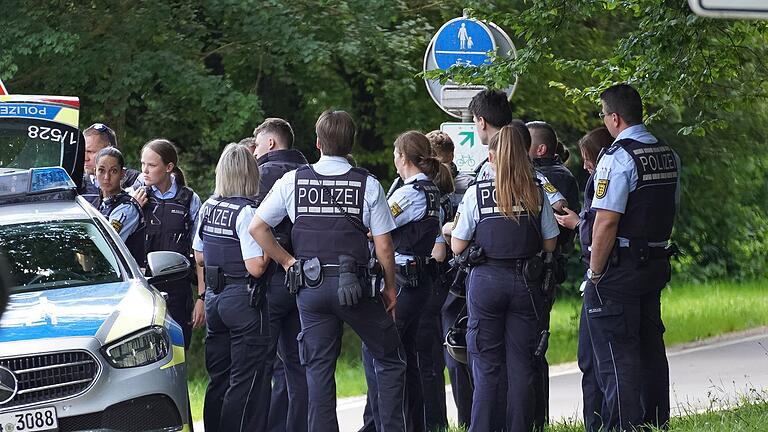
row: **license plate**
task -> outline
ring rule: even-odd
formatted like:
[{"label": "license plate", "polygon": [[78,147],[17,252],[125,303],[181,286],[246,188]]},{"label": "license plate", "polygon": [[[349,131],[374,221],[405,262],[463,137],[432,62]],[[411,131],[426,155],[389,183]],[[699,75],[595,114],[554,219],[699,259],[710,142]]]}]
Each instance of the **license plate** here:
[{"label": "license plate", "polygon": [[0,413],[0,427],[2,432],[31,432],[54,431],[58,430],[58,425],[56,411],[54,407],[45,407],[47,408],[34,409],[5,413]]}]

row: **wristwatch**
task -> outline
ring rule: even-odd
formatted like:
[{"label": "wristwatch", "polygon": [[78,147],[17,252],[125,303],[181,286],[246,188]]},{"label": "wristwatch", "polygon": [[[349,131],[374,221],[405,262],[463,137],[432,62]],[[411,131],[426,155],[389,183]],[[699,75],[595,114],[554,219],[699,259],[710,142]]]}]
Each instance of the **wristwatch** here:
[{"label": "wristwatch", "polygon": [[598,273],[594,273],[590,267],[587,271],[587,278],[591,280],[593,280],[602,276],[603,274],[603,272]]},{"label": "wristwatch", "polygon": [[201,293],[200,292],[197,296],[197,299],[204,301],[205,301],[205,291]]}]

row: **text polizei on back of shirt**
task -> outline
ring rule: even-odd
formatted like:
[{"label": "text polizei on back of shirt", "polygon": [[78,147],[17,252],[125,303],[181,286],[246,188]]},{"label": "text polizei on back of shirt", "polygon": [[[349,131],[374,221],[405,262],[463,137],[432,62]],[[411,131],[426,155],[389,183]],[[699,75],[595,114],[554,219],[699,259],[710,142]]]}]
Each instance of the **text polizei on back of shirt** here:
[{"label": "text polizei on back of shirt", "polygon": [[[595,195],[591,204],[591,208],[614,211],[623,214],[625,210],[629,194],[636,189],[638,178],[637,169],[632,157],[625,151],[616,151],[603,154],[596,168],[594,178]],[[614,143],[624,139],[631,139],[647,145],[658,144],[658,139],[649,132],[642,123],[625,129],[615,137]],[[677,185],[675,195],[675,205],[679,208],[680,197],[679,176],[677,176]],[[630,240],[618,236],[620,247],[629,247]],[[666,242],[652,243],[648,246],[655,247],[666,247]],[[680,158],[673,150],[676,166],[680,168]]]},{"label": "text polizei on back of shirt", "polygon": [[[255,213],[255,208],[251,206],[246,206],[239,211],[236,221],[236,229],[243,260],[246,260],[263,256],[263,250],[249,233],[248,228]],[[199,228],[195,232],[192,248],[197,251],[204,253],[204,244],[200,236]],[[214,206],[221,203],[219,199],[210,198],[205,203]],[[197,220],[202,221],[204,217],[205,206],[198,211]],[[223,212],[221,217],[227,217],[226,207]],[[215,237],[216,233],[207,233]]]},{"label": "text polizei on back of shirt", "polygon": [[[465,240],[472,240],[478,223],[480,219],[480,214],[478,206],[477,192],[478,188],[476,183],[468,188],[460,205],[457,211],[457,219],[452,231],[452,236],[458,239]],[[543,239],[550,239],[559,236],[559,229],[551,205],[542,205],[541,212],[541,235]]]},{"label": "text polizei on back of shirt", "polygon": [[[427,180],[428,176],[423,173],[419,173],[404,180],[404,185],[393,191],[387,201],[396,225],[398,228],[408,223],[419,220],[424,217],[427,207],[427,202],[423,198],[425,193],[414,188],[412,184],[420,180]],[[395,261],[397,265],[406,265],[407,261],[415,258],[410,255],[405,255],[395,252]],[[444,237],[440,233],[435,240],[436,243],[445,243]],[[440,226],[442,226],[444,216],[441,211],[440,218]]]},{"label": "text polizei on back of shirt", "polygon": [[[257,215],[266,223],[271,226],[275,226],[287,215],[294,223],[296,218],[296,209],[295,190],[296,170],[288,172],[276,182],[256,211]],[[363,215],[363,224],[370,229],[373,236],[382,235],[394,230],[396,226],[388,208],[386,198],[378,180],[370,175],[365,184]],[[323,155],[312,167],[319,175],[332,176],[346,174],[352,167],[344,157]],[[343,196],[335,197],[339,205],[344,206]],[[330,199],[327,197],[317,197],[321,199]],[[328,188],[333,192],[333,187]]]},{"label": "text polizei on back of shirt", "polygon": [[[552,205],[561,200],[565,200],[565,198],[539,170],[534,170],[536,177],[540,182],[550,204]],[[475,182],[483,180],[486,180],[495,178],[495,172],[492,167],[490,161],[486,160],[484,164],[482,165],[475,178]]]}]

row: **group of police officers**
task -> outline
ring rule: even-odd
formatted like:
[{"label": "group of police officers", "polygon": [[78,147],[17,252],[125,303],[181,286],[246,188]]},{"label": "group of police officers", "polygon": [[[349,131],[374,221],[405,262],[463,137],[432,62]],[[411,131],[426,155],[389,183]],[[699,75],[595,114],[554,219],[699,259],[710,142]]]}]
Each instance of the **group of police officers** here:
[{"label": "group of police officers", "polygon": [[[387,194],[374,176],[350,163],[355,134],[354,120],[344,111],[325,111],[314,125],[320,157],[313,165],[293,146],[293,131],[287,121],[271,117],[254,130],[254,136],[225,148],[216,167],[215,193],[203,203],[185,183],[174,144],[161,138],[148,142],[141,151],[141,173],[126,168],[113,131],[101,123],[86,129],[84,195],[110,222],[141,266],[148,252],[168,249],[194,258],[196,277],[157,286],[168,294],[169,313],[183,328],[188,348],[192,326],[207,325],[205,355],[210,381],[205,397],[204,420],[206,431],[337,431],[335,373],[344,322],[360,336],[368,391],[362,431],[434,431],[447,429],[443,370],[447,365],[460,422],[473,431],[541,431],[547,419],[548,375],[545,356],[556,285],[564,279],[563,256],[569,252],[577,226],[586,267],[578,362],[584,371],[584,408],[586,430],[628,430],[645,425],[666,428],[669,418],[669,387],[659,295],[669,278],[670,237],[678,200],[680,162],[673,150],[644,129],[642,100],[635,89],[623,83],[604,90],[600,115],[613,141],[599,156],[584,193],[585,206],[580,212],[578,184],[559,156],[557,134],[548,123],[514,121],[506,94],[488,89],[475,95],[469,107],[480,141],[489,147],[489,158],[471,175],[456,171],[451,140],[442,132],[404,132],[393,143],[393,162],[399,177]],[[190,281],[198,285],[197,299],[191,295]]]}]

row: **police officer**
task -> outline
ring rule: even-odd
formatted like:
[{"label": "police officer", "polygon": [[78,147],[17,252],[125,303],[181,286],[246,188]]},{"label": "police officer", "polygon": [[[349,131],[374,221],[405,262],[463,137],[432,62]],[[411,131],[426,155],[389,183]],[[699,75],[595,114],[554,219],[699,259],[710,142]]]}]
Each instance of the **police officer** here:
[{"label": "police officer", "polygon": [[[589,269],[591,239],[595,212],[591,205],[594,194],[594,183],[593,178],[599,154],[613,143],[613,138],[605,127],[600,127],[589,132],[578,142],[583,162],[583,168],[590,174],[584,193],[584,204],[581,214],[577,214],[569,208],[564,208],[565,215],[555,215],[559,224],[568,229],[574,230],[578,228],[583,262]],[[582,383],[584,425],[587,432],[599,432],[602,427],[602,413],[603,395],[598,382],[598,375],[587,327],[585,310],[582,306],[579,326],[577,355],[578,365],[583,374]],[[586,283],[585,280],[582,284],[582,291]]]},{"label": "police officer", "polygon": [[[154,139],[145,144],[141,153],[142,174],[134,185],[135,192],[134,197],[140,203],[145,202],[143,209],[145,220],[147,225],[145,249],[147,253],[155,251],[172,251],[180,253],[186,257],[190,256],[196,218],[200,207],[200,199],[194,191],[185,185],[184,176],[178,165],[178,155],[175,145],[166,139]],[[191,296],[190,281],[186,279],[158,284],[157,289],[167,293],[167,307],[172,317],[182,328],[185,340],[185,347],[189,349],[192,327],[202,325],[205,319],[203,298],[204,284],[198,271],[198,299],[193,303]]]},{"label": "police officer", "polygon": [[[440,192],[432,180],[438,175],[441,164],[432,154],[429,141],[424,134],[416,131],[409,131],[398,136],[394,143],[394,165],[403,185],[390,193],[387,199],[391,213],[397,227],[391,234],[395,249],[396,281],[398,303],[396,322],[407,360],[406,385],[406,411],[410,431],[426,431],[424,398],[421,380],[423,366],[433,370],[432,365],[423,365],[419,360],[417,349],[417,334],[424,307],[430,297],[431,286],[437,271],[436,261],[430,259],[437,238],[440,234]],[[376,412],[378,403],[378,387],[375,380],[369,380],[367,413]],[[363,361],[367,376],[374,376],[374,359],[366,344],[363,344]],[[362,430],[373,430],[373,416],[366,416],[366,425]]]},{"label": "police officer", "polygon": [[[541,121],[533,121],[525,124],[531,135],[531,146],[529,150],[529,155],[537,171],[545,175],[555,189],[566,197],[567,204],[560,209],[561,213],[565,207],[580,212],[578,183],[573,175],[564,165],[556,154],[558,146],[558,140],[556,132],[548,123]],[[535,425],[537,431],[541,431],[548,420],[549,396],[549,369],[546,356],[542,355],[535,382],[536,396],[536,414]],[[558,259],[564,259],[564,255],[572,251],[575,232],[569,229],[561,229],[557,244]],[[549,331],[549,319],[550,311],[554,298],[546,298],[547,306],[544,313],[545,329]]]},{"label": "police officer", "polygon": [[[85,142],[84,165],[84,172],[82,184],[82,196],[94,206],[99,208],[99,185],[95,171],[95,155],[102,149],[108,147],[117,148],[117,140],[115,132],[103,123],[95,123],[83,131]],[[140,173],[136,170],[131,168],[126,168],[121,183],[121,188],[127,188],[133,185],[137,179]]]},{"label": "police officer", "polygon": [[534,404],[532,390],[542,308],[541,273],[535,271],[539,251],[553,252],[559,231],[551,209],[535,179],[527,153],[530,143],[530,135],[522,122],[515,121],[495,134],[489,146],[489,154],[496,179],[481,181],[469,188],[459,208],[459,216],[452,232],[452,250],[459,255],[472,241],[482,250],[486,261],[473,267],[467,282],[467,301],[469,313],[467,341],[475,387],[474,391],[470,431],[487,431],[500,429],[498,425],[493,425],[494,409],[498,402],[496,397],[506,368],[507,392],[505,429],[510,432],[529,432],[533,426]]},{"label": "police officer", "polygon": [[[397,298],[394,283],[395,268],[392,241],[389,232],[396,228],[380,183],[363,169],[351,167],[344,156],[350,152],[354,141],[355,125],[348,113],[341,111],[325,111],[316,122],[317,147],[322,155],[318,162],[287,173],[279,180],[257,210],[250,229],[253,236],[270,256],[287,270],[290,288],[298,289],[297,300],[302,329],[298,337],[301,360],[306,367],[309,393],[309,431],[337,431],[334,369],[340,351],[342,322],[347,322],[361,338],[375,360],[375,376],[367,377],[368,382],[375,380],[378,387],[378,406],[376,424],[386,431],[403,431],[405,427],[403,399],[406,364],[394,319]],[[375,247],[376,255],[384,271],[384,287],[381,293],[362,289],[367,285],[369,252],[368,241],[369,228]],[[293,256],[276,242],[270,228],[278,225],[287,215],[294,223],[292,236]]]},{"label": "police officer", "polygon": [[[503,126],[509,124],[512,120],[512,112],[506,94],[497,90],[484,90],[475,95],[470,102],[468,109],[473,116],[476,132],[482,144],[487,146],[492,138]],[[548,179],[544,174],[536,169],[535,173],[538,180],[542,184],[547,196],[548,201],[556,212],[561,212],[563,207],[567,205],[566,199]],[[493,177],[494,173],[487,158],[483,163],[479,164],[475,171],[475,181],[487,180]]]},{"label": "police officer", "polygon": [[145,236],[146,226],[142,210],[136,201],[125,191],[121,187],[121,183],[125,175],[124,159],[122,154],[116,147],[106,147],[99,151],[95,157],[95,171],[101,194],[99,209],[100,213],[105,216],[125,244],[137,263],[143,263],[146,256],[145,249]]},{"label": "police officer", "polygon": [[260,279],[270,262],[247,231],[256,208],[253,199],[258,190],[259,176],[257,164],[245,146],[230,144],[224,149],[216,168],[216,184],[214,194],[202,207],[199,215],[200,225],[195,234],[194,243],[195,258],[198,266],[204,269],[206,288],[203,298],[205,302],[207,331],[205,342],[206,368],[210,378],[205,397],[204,424],[206,431],[253,431],[266,429],[269,396],[267,366],[270,360],[267,355],[270,340],[268,310],[265,297],[266,282]]},{"label": "police officer", "polygon": [[[443,216],[443,221],[453,222],[457,208],[467,188],[474,180],[473,176],[465,172],[459,172],[453,161],[454,155],[454,145],[451,139],[446,133],[439,130],[428,132],[427,136],[437,157],[444,163],[450,162],[449,166],[453,177],[454,192],[448,194],[442,193],[441,198],[441,212]],[[470,371],[467,365],[456,360],[447,350],[443,350],[444,362],[448,370],[454,402],[457,408],[457,420],[459,425],[469,426],[471,417],[472,387]],[[453,292],[449,289],[455,277],[455,273],[445,265],[453,255],[445,243],[437,242],[435,248],[446,247],[446,256],[443,267],[445,287],[443,289],[445,299],[440,311],[441,319],[441,346],[446,333],[456,322],[460,315],[465,314],[466,310],[466,303],[462,293]]]},{"label": "police officer", "polygon": [[[301,328],[295,298],[289,294],[285,286],[285,270],[272,260],[270,264],[270,276],[267,295],[269,306],[271,343],[269,357],[276,373],[272,375],[272,370],[268,371],[273,378],[272,397],[270,406],[268,430],[273,431],[303,432],[307,430],[307,385],[305,368],[301,364],[296,340]],[[294,136],[293,130],[288,122],[279,118],[268,118],[255,129],[252,145],[252,153],[257,159],[260,175],[259,193],[256,200],[259,204],[271,190],[275,182],[286,173],[307,164],[307,160],[301,152],[293,148]],[[276,236],[287,251],[292,252],[290,237],[293,224],[287,216],[273,229]]]},{"label": "police officer", "polygon": [[601,93],[602,116],[606,127],[615,140],[598,163],[594,179],[595,194],[591,205],[596,211],[592,237],[590,262],[584,296],[588,328],[600,378],[599,382],[605,398],[602,418],[606,430],[631,430],[643,424],[666,428],[669,420],[669,374],[663,338],[664,327],[661,319],[660,300],[661,291],[670,278],[670,270],[668,246],[675,216],[678,191],[679,160],[671,148],[651,135],[642,124],[643,108],[640,94],[629,85],[621,84],[610,87]]}]

